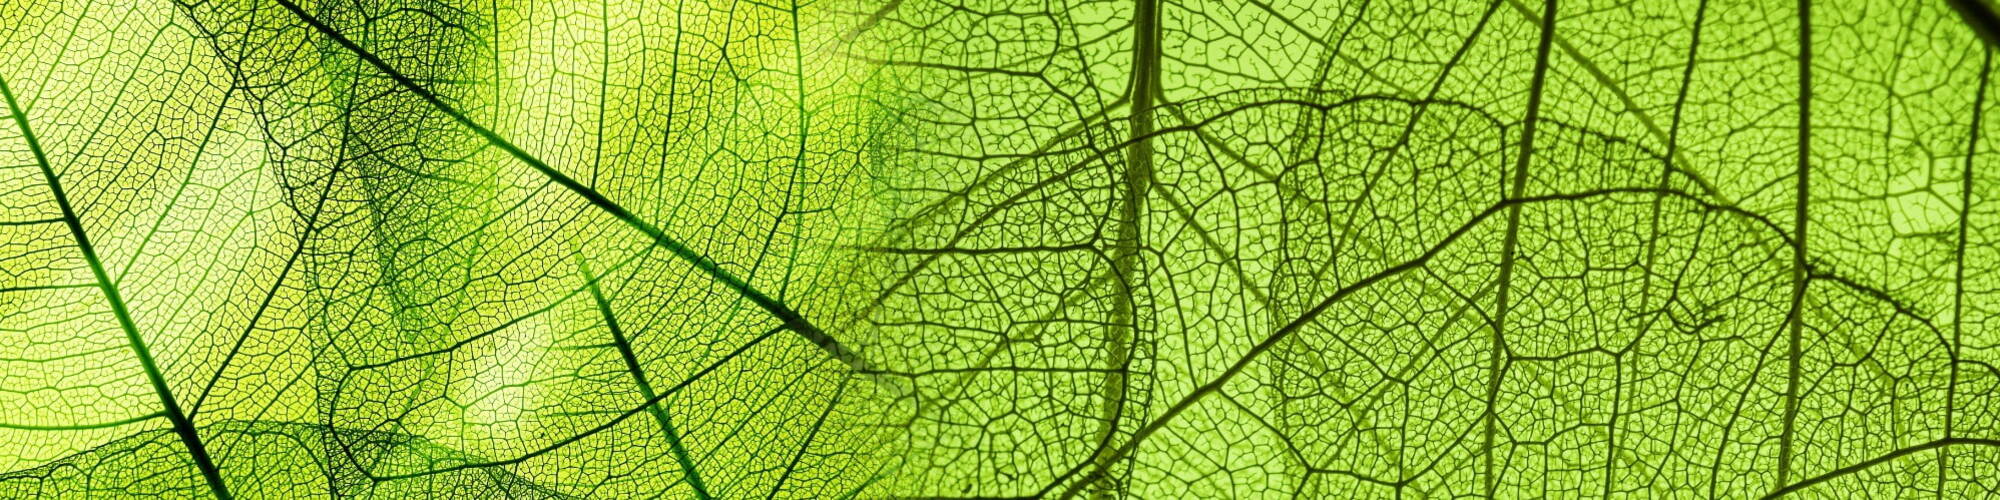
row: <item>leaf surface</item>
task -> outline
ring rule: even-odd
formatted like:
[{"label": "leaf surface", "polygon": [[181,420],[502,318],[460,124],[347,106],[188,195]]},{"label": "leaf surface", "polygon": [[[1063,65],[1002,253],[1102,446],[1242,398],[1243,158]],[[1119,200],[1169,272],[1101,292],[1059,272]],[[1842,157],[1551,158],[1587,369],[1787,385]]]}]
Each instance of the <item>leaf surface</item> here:
[{"label": "leaf surface", "polygon": [[884,369],[913,387],[898,407],[910,435],[897,493],[949,497],[1662,497],[1991,495],[1994,465],[1990,303],[1992,204],[1988,48],[1947,2],[1804,2],[1797,4],[1541,2],[1141,2],[900,3],[863,35],[895,50],[871,53],[915,104],[897,111],[908,131],[876,175],[901,204],[877,244],[879,290],[867,316],[879,329]]},{"label": "leaf surface", "polygon": [[926,0],[747,1],[0,0],[0,390],[0,497],[1058,498],[1747,497],[1991,497],[2000,464],[1996,254],[1989,5],[1975,1],[1855,0],[1769,4],[1493,0],[1441,4],[1376,0],[945,2]]}]

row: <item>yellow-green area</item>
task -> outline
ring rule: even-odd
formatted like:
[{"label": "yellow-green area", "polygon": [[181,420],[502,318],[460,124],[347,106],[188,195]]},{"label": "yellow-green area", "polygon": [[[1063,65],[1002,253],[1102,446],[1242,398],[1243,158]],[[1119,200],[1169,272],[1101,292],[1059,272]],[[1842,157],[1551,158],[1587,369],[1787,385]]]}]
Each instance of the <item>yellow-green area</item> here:
[{"label": "yellow-green area", "polygon": [[[861,419],[880,389],[801,337],[713,275],[450,116],[448,107],[771,299],[839,331],[856,308],[841,250],[876,209],[857,170],[873,132],[862,67],[841,56],[844,32],[834,6],[727,2],[488,2],[464,5],[331,2],[204,2],[29,2],[0,5],[0,75],[17,101],[0,133],[5,188],[0,188],[0,364],[0,466],[9,496],[402,496],[419,492],[603,497],[816,495],[854,489],[881,468],[878,457],[848,452],[877,446],[877,432]],[[370,63],[361,51],[409,78],[412,88]],[[313,28],[306,16],[343,35],[354,49]],[[152,384],[140,354],[152,357],[161,384]],[[110,294],[120,296],[130,329],[120,322]],[[189,433],[164,409],[168,393]],[[108,279],[94,278],[85,242]],[[190,433],[209,458],[191,457]]]}]

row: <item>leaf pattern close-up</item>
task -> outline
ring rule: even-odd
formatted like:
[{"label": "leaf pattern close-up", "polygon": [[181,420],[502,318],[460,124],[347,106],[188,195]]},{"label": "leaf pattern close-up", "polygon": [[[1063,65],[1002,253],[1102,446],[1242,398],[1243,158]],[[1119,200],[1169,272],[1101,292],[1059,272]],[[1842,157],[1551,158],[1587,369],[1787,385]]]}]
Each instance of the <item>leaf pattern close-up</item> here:
[{"label": "leaf pattern close-up", "polygon": [[2000,290],[2000,131],[1987,116],[2000,14],[1988,0],[1611,1],[1186,0],[0,0],[0,346],[0,498],[1990,498],[2000,490]]}]

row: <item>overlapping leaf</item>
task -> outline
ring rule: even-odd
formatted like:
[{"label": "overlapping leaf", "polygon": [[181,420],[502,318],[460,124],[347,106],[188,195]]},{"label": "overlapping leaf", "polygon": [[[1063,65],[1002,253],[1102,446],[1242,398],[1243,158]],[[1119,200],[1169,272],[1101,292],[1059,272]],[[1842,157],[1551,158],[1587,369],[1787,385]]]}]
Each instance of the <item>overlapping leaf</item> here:
[{"label": "overlapping leaf", "polygon": [[839,221],[872,205],[853,196],[855,157],[870,134],[853,65],[825,55],[839,37],[824,6],[684,2],[671,8],[644,3],[162,2],[12,2],[0,9],[9,103],[5,148],[4,370],[0,462],[7,495],[46,496],[645,496],[816,496],[853,490],[880,470],[865,417],[879,387],[853,375],[854,357],[802,315],[843,317],[843,264],[830,249],[859,228]]},{"label": "overlapping leaf", "polygon": [[1634,497],[1736,497],[1805,491],[1839,498],[1934,494],[1978,499],[1995,488],[1991,346],[1992,194],[1987,49],[1945,2],[1814,2],[1812,6],[1707,3],[1397,2],[904,2],[883,10],[866,35],[889,49],[872,57],[901,75],[906,134],[879,175],[904,204],[878,246],[880,294],[868,317],[881,331],[880,358],[913,389],[900,403],[909,454],[892,490],[923,496]]},{"label": "overlapping leaf", "polygon": [[0,3],[0,53],[7,106],[0,136],[0,472],[5,496],[1039,497],[1507,497],[1989,496],[1995,487],[1994,273],[1989,56],[1976,3],[1859,0],[1827,3],[1357,2],[402,2],[188,1]]}]

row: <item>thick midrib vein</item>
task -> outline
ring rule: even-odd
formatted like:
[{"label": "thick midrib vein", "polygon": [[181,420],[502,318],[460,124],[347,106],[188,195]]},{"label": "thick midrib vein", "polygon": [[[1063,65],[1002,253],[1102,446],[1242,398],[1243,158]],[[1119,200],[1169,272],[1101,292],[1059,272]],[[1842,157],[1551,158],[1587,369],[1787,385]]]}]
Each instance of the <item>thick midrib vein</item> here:
[{"label": "thick midrib vein", "polygon": [[1799,0],[1797,21],[1800,49],[1798,60],[1798,106],[1797,163],[1793,237],[1793,284],[1785,328],[1788,345],[1788,370],[1777,465],[1777,487],[1784,487],[1790,480],[1796,418],[1798,413],[1802,355],[1801,346],[1803,323],[1802,306],[1809,282],[1806,258],[1810,181],[1811,25],[1810,0]]},{"label": "thick midrib vein", "polygon": [[602,317],[624,364],[643,398],[648,402],[645,408],[655,418],[668,442],[672,455],[683,471],[685,479],[693,490],[696,498],[704,500],[713,498],[688,453],[679,431],[673,424],[663,403],[654,403],[658,397],[633,349],[632,344],[624,332],[598,282],[600,277],[592,274],[590,269],[583,259],[578,259],[579,267],[596,308]]},{"label": "thick midrib vein", "polygon": [[853,352],[788,306],[764,293],[742,279],[723,269],[713,261],[591,188],[580,183],[479,124],[375,55],[305,11],[291,0],[275,0],[308,25],[368,63],[403,87],[491,144],[531,167],[625,224],[653,239],[655,244],[666,249],[779,319],[786,327],[856,371],[866,371],[870,365],[857,353]]},{"label": "thick midrib vein", "polygon": [[174,397],[145,342],[138,332],[122,297],[108,276],[44,151],[29,125],[25,109],[20,106],[4,77],[0,77],[0,94],[34,157],[62,214],[62,219],[68,228],[126,337],[163,408],[163,413],[189,452],[192,460],[200,471],[214,496],[226,500],[232,497],[192,423]]},{"label": "thick midrib vein", "polygon": [[[1117,232],[1111,264],[1107,271],[1116,275],[1113,281],[1119,288],[1112,296],[1113,310],[1104,344],[1107,374],[1099,391],[1100,403],[1098,417],[1103,420],[1099,429],[1097,451],[1092,454],[1091,465],[1100,470],[1108,470],[1116,458],[1110,455],[1110,444],[1117,434],[1127,406],[1128,372],[1139,329],[1136,296],[1139,286],[1134,279],[1142,279],[1140,249],[1143,244],[1141,224],[1152,183],[1154,147],[1148,136],[1155,130],[1154,107],[1161,67],[1160,31],[1160,0],[1136,0],[1135,5],[1135,23],[1130,108],[1129,137],[1136,138],[1125,152],[1125,168],[1122,174],[1122,192],[1118,201]],[[1104,474],[1093,477],[1099,488],[1115,488],[1117,483]]]},{"label": "thick midrib vein", "polygon": [[[1983,47],[1982,63],[1972,111],[1966,158],[1962,171],[1955,254],[1954,254],[1953,334],[1948,352],[1950,361],[1944,420],[1944,433],[1946,438],[1954,437],[1957,386],[1960,378],[1959,363],[1962,346],[1965,285],[1965,261],[1974,177],[1974,163],[1978,150],[1986,93],[1991,74],[1993,47]],[[1938,453],[1938,491],[1944,491],[1944,484],[1949,467],[1948,453]]]},{"label": "thick midrib vein", "polygon": [[[1517,261],[1520,217],[1520,205],[1508,207],[1502,246],[1488,364],[1488,383],[1486,393],[1486,407],[1482,416],[1483,423],[1482,478],[1485,497],[1492,498],[1499,482],[1494,463],[1499,388],[1505,373],[1508,352],[1504,328],[1511,305],[1512,291],[1511,282]],[[1535,151],[1534,142],[1545,86],[1556,19],[1557,0],[1544,0],[1539,38],[1523,125],[1523,134],[1517,155],[1511,185],[1504,199],[1518,199],[1526,188],[1529,168]]]}]

